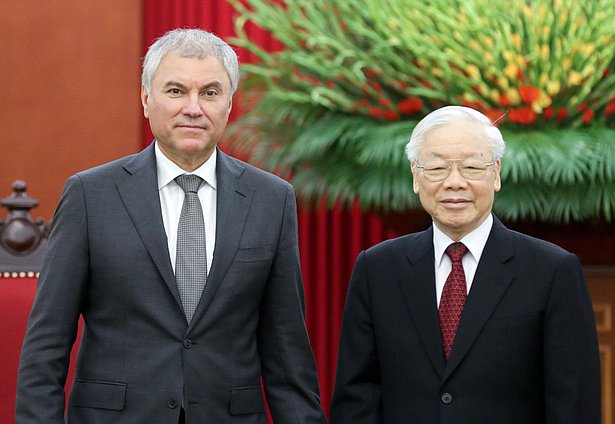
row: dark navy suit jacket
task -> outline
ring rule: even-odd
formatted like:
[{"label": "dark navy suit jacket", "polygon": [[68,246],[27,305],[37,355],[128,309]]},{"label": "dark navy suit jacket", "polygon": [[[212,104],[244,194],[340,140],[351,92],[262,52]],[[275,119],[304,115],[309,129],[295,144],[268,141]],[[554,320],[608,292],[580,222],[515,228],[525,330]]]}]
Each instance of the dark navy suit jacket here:
[{"label": "dark navy suit jacket", "polygon": [[384,242],[360,254],[351,277],[342,326],[336,381],[331,412],[331,424],[403,423],[441,424],[600,424],[600,378],[598,345],[592,308],[581,266],[576,256],[552,244],[509,230],[499,220],[495,220],[476,272],[448,362],[443,358],[435,291],[433,229]]}]

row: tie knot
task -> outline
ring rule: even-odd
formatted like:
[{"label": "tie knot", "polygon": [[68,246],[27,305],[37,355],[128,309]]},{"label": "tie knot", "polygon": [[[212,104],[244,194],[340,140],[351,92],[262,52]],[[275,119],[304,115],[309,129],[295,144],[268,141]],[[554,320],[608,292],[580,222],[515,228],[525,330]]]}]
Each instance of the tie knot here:
[{"label": "tie knot", "polygon": [[445,251],[446,254],[450,257],[452,262],[462,261],[461,260],[468,251],[468,248],[464,244],[460,242],[456,242],[449,245]]},{"label": "tie knot", "polygon": [[176,183],[180,186],[185,193],[192,192],[197,193],[202,181],[202,178],[196,175],[190,174],[183,174],[175,178]]}]

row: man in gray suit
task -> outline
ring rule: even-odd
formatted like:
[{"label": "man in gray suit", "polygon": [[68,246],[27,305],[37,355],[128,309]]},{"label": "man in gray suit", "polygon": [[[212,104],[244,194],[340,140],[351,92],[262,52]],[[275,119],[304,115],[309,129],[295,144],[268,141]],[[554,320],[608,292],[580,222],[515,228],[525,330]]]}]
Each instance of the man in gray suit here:
[{"label": "man in gray suit", "polygon": [[275,423],[325,423],[320,403],[315,365],[304,323],[304,302],[297,241],[296,205],[292,187],[285,181],[224,154],[216,147],[225,129],[239,77],[237,58],[231,47],[214,35],[200,30],[173,30],[152,44],[143,62],[142,103],[156,140],[142,152],[72,176],[67,183],[54,218],[52,233],[22,351],[19,372],[16,413],[16,423],[64,423],[64,387],[71,348],[76,336],[80,316],[84,322],[76,370],[66,415],[71,424],[121,423],[176,424],[263,423],[267,421],[261,381]]}]

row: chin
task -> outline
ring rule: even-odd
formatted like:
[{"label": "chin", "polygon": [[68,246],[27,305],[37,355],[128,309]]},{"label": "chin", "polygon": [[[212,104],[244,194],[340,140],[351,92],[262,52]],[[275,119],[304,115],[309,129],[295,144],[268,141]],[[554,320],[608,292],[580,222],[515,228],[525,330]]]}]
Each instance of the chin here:
[{"label": "chin", "polygon": [[185,139],[178,142],[178,149],[186,153],[197,153],[207,151],[210,147],[210,143],[206,142],[202,140],[194,139]]},{"label": "chin", "polygon": [[450,215],[445,217],[440,217],[440,221],[448,227],[457,231],[464,229],[471,225],[472,220],[466,217],[462,216],[452,216]]}]

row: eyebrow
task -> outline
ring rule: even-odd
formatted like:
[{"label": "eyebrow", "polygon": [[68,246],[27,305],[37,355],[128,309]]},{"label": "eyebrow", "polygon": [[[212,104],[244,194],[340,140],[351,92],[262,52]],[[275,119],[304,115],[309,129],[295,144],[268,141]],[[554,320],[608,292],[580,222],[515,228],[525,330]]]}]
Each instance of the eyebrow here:
[{"label": "eyebrow", "polygon": [[[211,88],[215,88],[221,90],[223,89],[223,86],[221,82],[217,81],[213,81],[211,82],[206,84],[200,87],[199,90],[200,91],[206,90]],[[166,88],[173,87],[186,88],[186,86],[182,83],[178,81],[173,80],[169,80],[163,85],[163,89]]]}]

